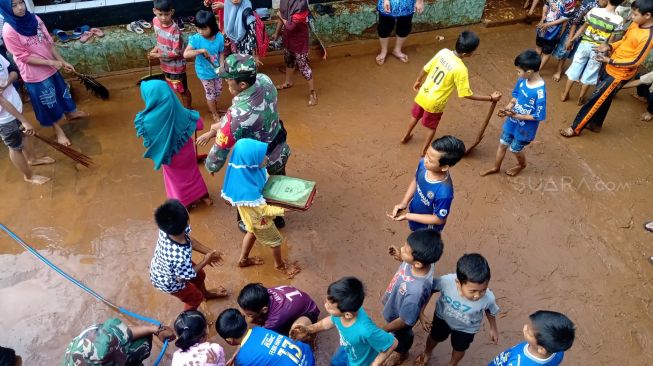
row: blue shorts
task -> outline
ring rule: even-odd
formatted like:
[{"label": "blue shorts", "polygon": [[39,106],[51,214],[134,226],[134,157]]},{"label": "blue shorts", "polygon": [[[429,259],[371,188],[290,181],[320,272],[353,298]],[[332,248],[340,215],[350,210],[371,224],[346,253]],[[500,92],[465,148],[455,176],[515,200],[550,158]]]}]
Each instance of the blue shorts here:
[{"label": "blue shorts", "polygon": [[575,81],[579,81],[583,84],[588,85],[596,85],[597,83],[599,72],[602,66],[600,62],[595,60],[596,52],[591,49],[596,46],[586,41],[581,41],[574,55],[572,63],[567,70],[566,74],[569,80]]},{"label": "blue shorts", "polygon": [[504,131],[500,138],[500,143],[510,147],[510,151],[514,153],[518,153],[522,151],[526,146],[530,144],[530,141],[523,141],[516,139],[512,133]]},{"label": "blue shorts", "polygon": [[42,126],[51,127],[63,117],[64,113],[70,113],[76,111],[76,105],[72,98],[69,87],[58,71],[54,74],[41,82],[32,83],[24,82],[30,97],[33,108],[37,119]]}]

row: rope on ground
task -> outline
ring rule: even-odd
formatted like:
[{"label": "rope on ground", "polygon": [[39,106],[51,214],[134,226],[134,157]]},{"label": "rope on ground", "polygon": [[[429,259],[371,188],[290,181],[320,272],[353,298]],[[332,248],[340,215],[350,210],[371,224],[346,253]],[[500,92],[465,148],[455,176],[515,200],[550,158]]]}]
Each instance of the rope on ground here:
[{"label": "rope on ground", "polygon": [[[161,322],[141,315],[125,309],[114,304],[71,276],[39,253],[39,252],[24,241],[7,227],[4,224],[0,223],[0,228],[6,233],[15,241],[24,248],[56,272],[89,294],[102,302],[114,310],[137,319],[159,326],[161,325]],[[153,365],[156,366],[160,363],[164,355],[168,345],[168,340],[166,339],[163,344],[161,351]]]}]

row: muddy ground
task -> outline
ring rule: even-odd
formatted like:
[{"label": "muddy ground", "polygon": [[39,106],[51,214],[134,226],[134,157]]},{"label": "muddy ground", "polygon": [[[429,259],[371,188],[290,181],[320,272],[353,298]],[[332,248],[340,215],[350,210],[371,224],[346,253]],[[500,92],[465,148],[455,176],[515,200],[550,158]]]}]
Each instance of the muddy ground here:
[{"label": "muddy ground", "polygon": [[[551,308],[568,314],[577,325],[577,340],[567,355],[568,365],[653,365],[652,267],[647,258],[653,254],[653,235],[642,230],[642,222],[653,219],[652,168],[653,124],[638,121],[645,106],[622,91],[613,104],[602,133],[585,132],[580,138],[565,141],[556,132],[572,120],[578,108],[574,102],[560,103],[558,98],[564,84],[551,82],[552,63],[542,72],[548,83],[548,120],[542,124],[536,141],[527,149],[529,167],[514,179],[502,174],[481,179],[478,174],[492,163],[503,121],[494,115],[481,145],[453,169],[456,196],[444,235],[446,250],[436,269],[440,275],[454,271],[456,259],[466,252],[480,252],[488,258],[493,271],[491,284],[502,310],[498,320],[500,344],[491,345],[486,324],[476,338],[461,365],[480,365],[522,339],[521,329],[531,311]],[[347,274],[361,277],[367,286],[366,308],[376,321],[382,321],[379,297],[398,266],[386,253],[387,245],[401,245],[409,232],[407,225],[390,221],[385,215],[401,198],[415,168],[424,129],[420,127],[413,142],[405,146],[398,143],[408,121],[413,96],[412,85],[422,65],[441,47],[453,48],[459,28],[411,36],[407,50],[411,61],[405,65],[390,57],[382,68],[373,63],[377,42],[359,42],[330,49],[330,60],[313,62],[320,106],[307,108],[305,81],[298,79],[294,88],[280,92],[280,112],[288,130],[293,153],[287,169],[290,175],[317,181],[319,193],[310,212],[288,214],[283,255],[300,262],[305,270],[290,282],[267,266],[239,270],[235,265],[242,236],[234,224],[235,211],[218,200],[223,174],[204,175],[217,204],[209,208],[201,206],[191,212],[192,231],[199,240],[226,253],[225,265],[208,270],[208,286],[224,285],[232,293],[228,300],[205,303],[201,308],[213,320],[222,309],[235,305],[235,295],[244,284],[257,280],[271,286],[290,283],[310,293],[322,305],[328,283]],[[152,161],[143,159],[142,141],[136,138],[132,120],[142,103],[134,83],[143,72],[100,79],[111,89],[111,101],[98,101],[77,87],[79,106],[93,115],[90,119],[65,125],[76,148],[93,157],[98,166],[92,169],[80,168],[40,143],[37,148],[59,159],[56,165],[36,168],[37,173],[54,177],[52,182],[39,187],[24,183],[4,152],[0,157],[2,211],[0,220],[61,267],[119,305],[170,324],[182,308],[178,300],[151,287],[148,269],[157,233],[151,214],[165,198],[161,172],[154,171]],[[0,233],[0,329],[0,345],[14,347],[29,365],[58,365],[68,342],[86,327],[116,314],[54,273],[4,235]],[[473,90],[480,95],[499,90],[508,96],[515,82],[513,59],[523,49],[534,46],[534,29],[523,24],[489,29],[474,26],[483,39],[477,54],[467,60]],[[451,98],[437,135],[453,134],[470,143],[474,138],[490,104]],[[318,365],[325,365],[338,342],[335,329],[318,337]],[[190,79],[196,107],[208,117],[200,84],[191,73]],[[431,365],[445,365],[451,349],[447,343],[437,348]],[[268,59],[263,70],[280,83],[279,59]],[[424,346],[425,333],[419,329],[411,358]],[[270,251],[257,246],[253,252],[271,261]],[[226,89],[220,104],[228,107],[230,96]],[[515,164],[512,157],[506,158],[506,168]],[[435,34],[446,37],[436,44]]]}]

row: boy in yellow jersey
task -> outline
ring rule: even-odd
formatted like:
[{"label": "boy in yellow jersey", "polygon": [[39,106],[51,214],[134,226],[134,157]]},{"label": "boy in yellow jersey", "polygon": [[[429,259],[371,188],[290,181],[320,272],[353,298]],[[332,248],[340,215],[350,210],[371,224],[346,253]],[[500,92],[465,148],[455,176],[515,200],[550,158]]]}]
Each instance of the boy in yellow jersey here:
[{"label": "boy in yellow jersey", "polygon": [[417,93],[412,111],[412,117],[408,130],[401,141],[402,144],[407,143],[412,137],[412,132],[418,121],[422,119],[422,125],[430,130],[425,141],[421,154],[423,157],[433,138],[442,115],[452,91],[456,87],[458,96],[477,101],[499,101],[502,95],[498,90],[487,96],[480,96],[474,95],[469,85],[468,70],[461,58],[470,57],[478,47],[480,40],[474,32],[464,31],[459,35],[454,51],[445,48],[441,50],[425,65],[413,87]]}]

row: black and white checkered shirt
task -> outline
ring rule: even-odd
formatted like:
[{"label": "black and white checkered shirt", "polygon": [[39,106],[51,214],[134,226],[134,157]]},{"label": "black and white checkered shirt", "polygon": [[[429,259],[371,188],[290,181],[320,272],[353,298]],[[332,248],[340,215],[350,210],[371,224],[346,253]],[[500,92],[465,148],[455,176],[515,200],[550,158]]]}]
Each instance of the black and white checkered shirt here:
[{"label": "black and white checkered shirt", "polygon": [[160,230],[150,269],[150,276],[152,284],[158,289],[167,293],[173,293],[181,290],[186,286],[186,282],[196,277],[196,273],[191,262],[192,256],[192,243],[189,235],[191,227],[187,227],[185,235],[188,244],[182,244],[170,239],[167,234]]}]

